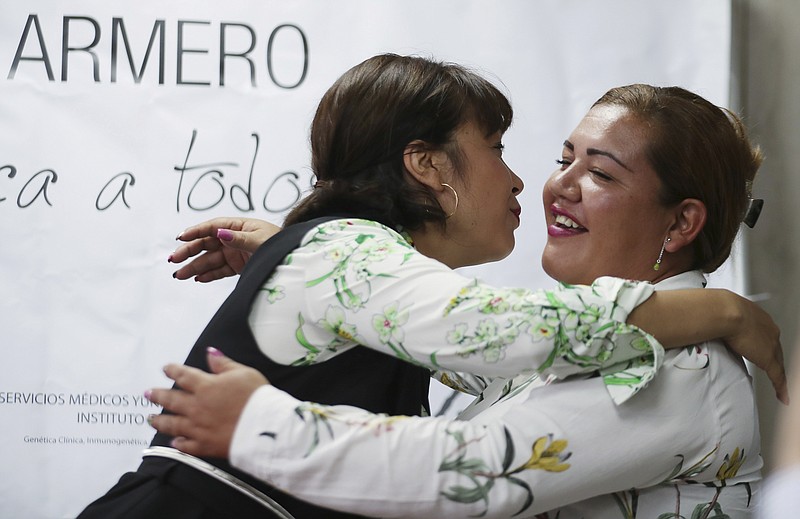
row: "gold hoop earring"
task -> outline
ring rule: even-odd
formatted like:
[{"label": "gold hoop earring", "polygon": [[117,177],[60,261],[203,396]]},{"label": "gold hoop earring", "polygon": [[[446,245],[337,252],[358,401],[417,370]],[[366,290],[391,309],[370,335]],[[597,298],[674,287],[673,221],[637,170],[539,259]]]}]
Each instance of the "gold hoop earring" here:
[{"label": "gold hoop earring", "polygon": [[666,245],[671,241],[671,237],[666,237],[663,244],[660,252],[655,264],[653,266],[653,270],[657,272],[660,268],[660,266],[665,249]]},{"label": "gold hoop earring", "polygon": [[459,198],[457,193],[455,189],[450,185],[446,183],[441,183],[441,185],[446,187],[450,189],[452,192],[455,198],[455,206],[452,212],[451,213],[446,215],[445,218],[449,218],[453,216],[456,212],[458,208],[459,202]]}]

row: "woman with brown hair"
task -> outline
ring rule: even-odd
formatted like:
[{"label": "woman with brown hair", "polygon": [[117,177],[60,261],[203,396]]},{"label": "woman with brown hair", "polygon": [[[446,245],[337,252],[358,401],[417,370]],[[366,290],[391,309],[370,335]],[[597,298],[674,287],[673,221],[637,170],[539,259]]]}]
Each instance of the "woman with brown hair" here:
[{"label": "woman with brown hair", "polygon": [[[214,353],[210,357],[216,376],[172,364],[166,371],[185,391],[153,390],[151,399],[180,415],[154,417],[153,426],[180,438],[173,445],[193,454],[229,456],[234,465],[308,501],[334,508],[379,517],[492,517],[607,518],[750,517],[757,498],[761,464],[757,417],[751,383],[741,359],[716,341],[668,351],[660,373],[646,389],[618,405],[614,394],[640,378],[634,361],[612,374],[603,368],[562,381],[531,374],[493,379],[459,420],[378,415],[348,406],[327,406],[303,402],[265,383],[261,376]],[[705,286],[704,272],[713,272],[727,257],[749,204],[751,183],[762,159],[759,150],[751,146],[738,117],[683,89],[632,85],[611,90],[598,100],[564,144],[558,170],[548,179],[543,192],[548,238],[541,262],[549,275],[567,284],[588,284],[603,276],[619,276],[653,283],[660,296]],[[454,326],[447,338],[453,344],[464,344],[468,329]],[[225,428],[219,425],[220,401],[226,408]],[[543,336],[551,322],[544,318],[539,324]]]}]

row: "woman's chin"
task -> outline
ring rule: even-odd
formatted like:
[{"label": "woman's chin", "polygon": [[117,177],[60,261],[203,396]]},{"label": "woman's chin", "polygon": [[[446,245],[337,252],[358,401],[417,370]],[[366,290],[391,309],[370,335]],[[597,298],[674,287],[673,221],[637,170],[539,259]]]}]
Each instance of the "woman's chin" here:
[{"label": "woman's chin", "polygon": [[560,281],[559,276],[560,274],[559,269],[555,268],[547,259],[546,256],[542,256],[541,265],[544,271],[547,275],[553,279]]},{"label": "woman's chin", "polygon": [[569,284],[581,284],[586,285],[591,284],[594,280],[590,279],[578,272],[557,261],[553,262],[547,261],[543,257],[542,264],[543,269],[548,276],[559,282]]}]

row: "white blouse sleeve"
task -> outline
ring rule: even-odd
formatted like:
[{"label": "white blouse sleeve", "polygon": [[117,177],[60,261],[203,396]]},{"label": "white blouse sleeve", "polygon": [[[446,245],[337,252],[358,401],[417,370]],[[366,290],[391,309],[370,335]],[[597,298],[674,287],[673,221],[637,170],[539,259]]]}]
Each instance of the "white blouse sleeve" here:
[{"label": "white blouse sleeve", "polygon": [[[534,371],[562,378],[575,373],[601,370],[614,400],[621,403],[650,381],[663,357],[663,349],[655,339],[639,329],[625,324],[629,313],[653,293],[653,285],[614,278],[601,278],[591,286],[558,285],[555,289],[534,291],[518,288],[498,288],[464,276],[417,252],[401,235],[376,223],[360,220],[337,220],[318,226],[265,286],[251,311],[250,324],[259,345],[274,361],[295,366],[321,362],[360,344],[432,369],[504,377]],[[275,331],[291,329],[291,340],[280,340]],[[301,284],[282,286],[283,280],[302,278]]]},{"label": "white blouse sleeve", "polygon": [[506,406],[501,402],[482,414],[481,423],[458,421],[443,418],[389,417],[346,406],[324,406],[302,402],[271,386],[263,386],[251,397],[238,423],[231,446],[232,465],[314,504],[369,516],[394,517],[527,517],[576,501],[637,486],[654,485],[679,475],[718,470],[721,457],[711,419],[715,410],[679,405],[656,405],[664,392],[647,390],[622,406],[614,405],[597,377],[536,390]]}]

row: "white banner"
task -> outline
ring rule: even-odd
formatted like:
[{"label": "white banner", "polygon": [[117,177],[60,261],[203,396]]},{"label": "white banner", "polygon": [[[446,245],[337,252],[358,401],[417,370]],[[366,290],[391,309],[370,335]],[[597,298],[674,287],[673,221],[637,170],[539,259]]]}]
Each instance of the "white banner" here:
[{"label": "white banner", "polygon": [[[4,361],[0,366],[0,517],[49,518],[72,517],[138,463],[139,453],[153,435],[145,417],[156,410],[141,397],[145,388],[168,383],[159,370],[164,363],[182,360],[202,328],[233,286],[232,280],[205,286],[173,280],[166,258],[175,246],[174,236],[186,226],[214,216],[240,214],[280,222],[288,207],[307,191],[311,181],[307,131],[321,93],[346,69],[376,53],[419,54],[470,65],[502,84],[514,103],[515,122],[505,139],[507,163],[526,181],[517,250],[504,263],[469,270],[500,285],[551,286],[538,264],[545,237],[540,198],[542,183],[555,168],[562,142],[592,102],[611,86],[636,82],[685,86],[720,104],[728,103],[730,10],[729,0],[490,1],[460,0],[378,2],[366,0],[311,1],[169,1],[31,0],[3,3],[0,31],[0,231],[3,236],[0,311]],[[722,285],[740,287],[738,269],[727,268]]]}]

